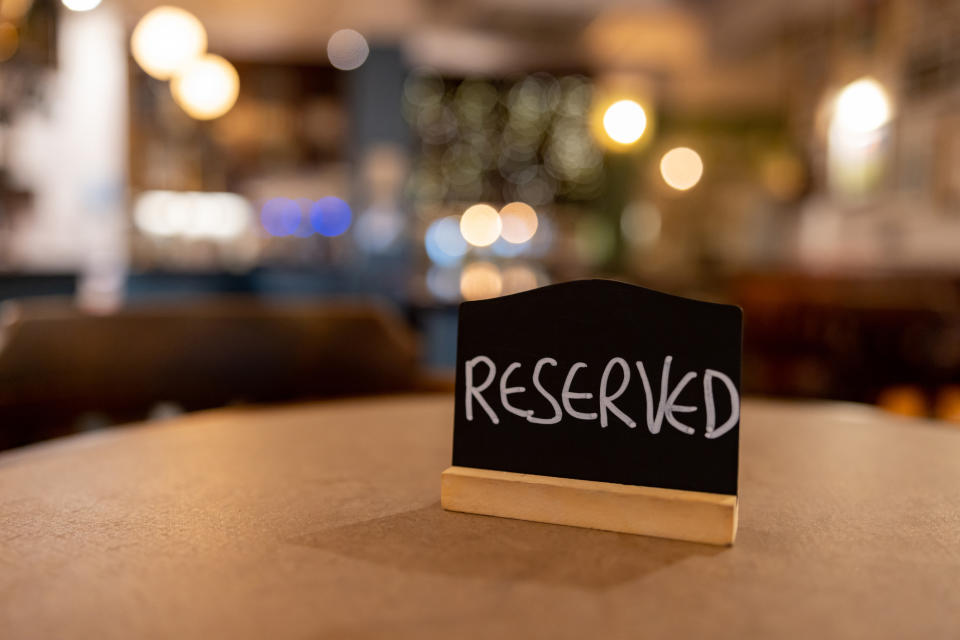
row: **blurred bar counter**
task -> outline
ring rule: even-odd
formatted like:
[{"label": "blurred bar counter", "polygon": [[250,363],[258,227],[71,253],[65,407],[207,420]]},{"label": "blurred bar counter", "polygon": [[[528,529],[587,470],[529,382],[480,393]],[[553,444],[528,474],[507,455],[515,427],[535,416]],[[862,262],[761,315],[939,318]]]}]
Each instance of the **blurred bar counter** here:
[{"label": "blurred bar counter", "polygon": [[836,275],[795,272],[770,272],[740,275],[732,281],[731,298],[745,310],[744,386],[748,393],[794,397],[820,397],[874,403],[905,413],[960,420],[953,398],[960,384],[960,276],[948,275],[871,273]]},{"label": "blurred bar counter", "polygon": [[[4,429],[0,447],[23,444],[54,435],[145,418],[159,406],[187,410],[212,407],[234,402],[268,402],[335,395],[434,388],[438,379],[448,386],[456,353],[457,304],[437,301],[407,278],[400,283],[360,271],[259,269],[246,272],[146,272],[129,274],[124,283],[124,305],[110,313],[87,313],[76,308],[79,280],[71,274],[0,275],[0,378],[6,382],[0,403],[10,425],[15,417],[19,432]],[[735,303],[745,310],[743,386],[747,394],[799,398],[826,398],[877,404],[893,412],[960,423],[960,276],[948,274],[818,273],[785,270],[741,273],[713,280],[707,288],[650,282],[640,283],[674,293]],[[393,385],[334,388],[326,382],[343,380],[328,372],[337,362],[327,341],[343,334],[317,334],[344,303],[361,301],[385,311],[410,347],[403,371],[397,370]],[[383,372],[371,358],[369,372],[356,380],[373,380]],[[27,377],[31,387],[53,390],[39,395],[24,392]],[[192,364],[187,361],[199,353],[207,354]],[[85,390],[71,389],[83,381]]]}]

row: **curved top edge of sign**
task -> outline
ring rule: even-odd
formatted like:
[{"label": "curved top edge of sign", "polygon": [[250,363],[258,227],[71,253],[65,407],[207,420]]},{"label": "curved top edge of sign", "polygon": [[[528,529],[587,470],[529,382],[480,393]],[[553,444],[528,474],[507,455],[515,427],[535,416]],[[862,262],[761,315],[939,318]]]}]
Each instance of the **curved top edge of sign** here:
[{"label": "curved top edge of sign", "polygon": [[494,304],[499,301],[527,297],[531,298],[558,293],[562,290],[578,289],[587,286],[595,288],[603,287],[639,295],[661,297],[677,303],[691,303],[697,305],[706,305],[716,308],[736,309],[742,315],[742,309],[736,305],[706,301],[680,296],[617,280],[600,278],[585,278],[552,284],[512,294],[487,299],[461,302],[461,305],[467,304],[471,305]]}]

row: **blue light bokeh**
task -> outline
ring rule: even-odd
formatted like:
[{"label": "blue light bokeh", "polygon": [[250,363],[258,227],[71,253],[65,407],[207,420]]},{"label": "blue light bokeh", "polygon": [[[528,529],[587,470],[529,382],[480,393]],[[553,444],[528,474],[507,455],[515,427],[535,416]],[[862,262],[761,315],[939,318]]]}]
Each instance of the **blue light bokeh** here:
[{"label": "blue light bokeh", "polygon": [[456,217],[450,216],[433,221],[428,228],[425,234],[424,241],[425,249],[432,262],[441,266],[450,266],[459,264],[468,249],[467,243],[462,237]]},{"label": "blue light bokeh", "polygon": [[291,235],[297,231],[302,217],[300,207],[296,201],[288,198],[278,197],[266,201],[261,210],[261,223],[268,234],[279,237]]},{"label": "blue light bokeh", "polygon": [[295,201],[298,205],[300,213],[300,218],[296,229],[292,232],[294,236],[303,238],[313,235],[314,231],[311,222],[310,213],[314,204],[309,198],[297,198]]},{"label": "blue light bokeh", "polygon": [[339,236],[346,232],[350,226],[352,219],[352,214],[349,205],[340,198],[329,196],[321,199],[314,203],[310,211],[310,223],[314,230],[324,236],[331,237]]},{"label": "blue light bokeh", "polygon": [[518,244],[514,244],[506,241],[501,236],[490,247],[492,253],[500,257],[514,257],[519,256],[530,250],[530,241]]}]

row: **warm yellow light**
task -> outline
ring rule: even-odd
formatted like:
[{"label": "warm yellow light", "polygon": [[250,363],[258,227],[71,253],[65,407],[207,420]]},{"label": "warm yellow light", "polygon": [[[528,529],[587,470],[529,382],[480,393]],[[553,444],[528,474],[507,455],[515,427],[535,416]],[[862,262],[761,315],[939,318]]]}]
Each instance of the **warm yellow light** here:
[{"label": "warm yellow light", "polygon": [[100,5],[102,0],[62,0],[62,4],[68,9],[79,12],[83,12],[91,10]]},{"label": "warm yellow light", "polygon": [[524,265],[513,265],[503,270],[502,277],[502,293],[507,294],[516,293],[529,290],[537,287],[538,282],[536,273],[528,266]]},{"label": "warm yellow light", "polygon": [[679,147],[669,150],[662,158],[660,164],[661,175],[666,183],[672,188],[683,191],[694,187],[701,179],[704,167],[700,156],[692,149],[685,147]]},{"label": "warm yellow light", "polygon": [[461,294],[465,300],[474,300],[495,297],[501,294],[503,286],[501,273],[497,266],[488,262],[475,262],[466,266],[461,274],[460,285]]},{"label": "warm yellow light", "polygon": [[837,97],[831,127],[836,132],[855,134],[866,133],[878,129],[886,124],[891,119],[891,107],[889,99],[885,90],[877,81],[871,78],[862,78],[844,87]]},{"label": "warm yellow light", "polygon": [[196,119],[203,120],[215,119],[227,113],[236,102],[239,92],[239,77],[235,68],[223,57],[212,54],[207,54],[191,63],[171,81],[171,92],[176,102],[187,114]]},{"label": "warm yellow light", "polygon": [[636,102],[632,100],[619,100],[606,109],[603,118],[603,126],[606,133],[613,141],[626,145],[634,143],[641,137],[647,126],[647,118],[644,109]]},{"label": "warm yellow light", "polygon": [[0,21],[10,21],[16,23],[22,19],[33,4],[33,0],[2,0],[0,3]]},{"label": "warm yellow light", "polygon": [[883,176],[889,151],[889,134],[887,126],[892,116],[891,103],[885,90],[875,79],[862,78],[843,88],[836,97],[828,131],[827,175],[830,188],[839,194],[854,197],[864,196],[878,187]]},{"label": "warm yellow light", "polygon": [[12,57],[17,51],[19,44],[19,36],[17,28],[12,24],[8,22],[0,23],[0,63]]},{"label": "warm yellow light", "polygon": [[504,206],[499,213],[502,224],[501,236],[508,242],[514,244],[521,244],[530,240],[534,235],[538,227],[538,220],[536,212],[531,206],[521,202],[513,202]]},{"label": "warm yellow light", "polygon": [[478,247],[490,246],[500,235],[502,228],[502,224],[500,216],[494,208],[485,204],[476,204],[467,209],[461,217],[460,222],[460,230],[463,237],[469,244]]},{"label": "warm yellow light", "polygon": [[162,6],[149,11],[136,25],[131,38],[131,48],[134,59],[144,71],[156,78],[163,80],[168,79],[189,63],[205,53],[207,44],[207,35],[202,23],[193,15],[182,9],[169,6]]}]

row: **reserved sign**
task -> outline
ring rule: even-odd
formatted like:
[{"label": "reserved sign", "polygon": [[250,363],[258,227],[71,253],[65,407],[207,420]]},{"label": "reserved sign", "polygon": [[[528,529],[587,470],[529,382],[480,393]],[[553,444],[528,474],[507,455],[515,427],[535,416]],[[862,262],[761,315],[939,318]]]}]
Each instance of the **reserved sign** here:
[{"label": "reserved sign", "polygon": [[586,280],[554,285],[502,298],[464,303],[460,306],[453,455],[454,466],[534,475],[733,495],[737,493],[742,315],[738,307],[689,300],[614,281]]}]

